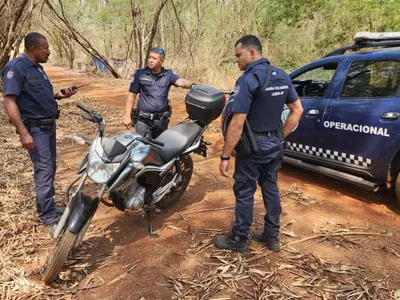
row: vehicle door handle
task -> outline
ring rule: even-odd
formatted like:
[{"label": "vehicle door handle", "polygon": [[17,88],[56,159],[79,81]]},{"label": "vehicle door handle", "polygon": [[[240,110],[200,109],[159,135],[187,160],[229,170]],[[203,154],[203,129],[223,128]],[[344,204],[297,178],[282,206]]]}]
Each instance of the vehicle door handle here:
[{"label": "vehicle door handle", "polygon": [[400,116],[400,114],[397,112],[387,112],[383,114],[382,114],[380,118],[384,120],[397,120]]},{"label": "vehicle door handle", "polygon": [[319,110],[315,109],[312,109],[308,111],[307,114],[308,115],[319,115]]}]

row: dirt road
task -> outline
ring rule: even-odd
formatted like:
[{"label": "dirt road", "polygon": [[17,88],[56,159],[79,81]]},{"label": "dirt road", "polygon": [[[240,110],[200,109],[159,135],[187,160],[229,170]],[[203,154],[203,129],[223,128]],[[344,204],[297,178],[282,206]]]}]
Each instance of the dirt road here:
[{"label": "dirt road", "polygon": [[[286,166],[279,172],[279,183],[282,199],[282,245],[287,245],[278,253],[271,253],[255,243],[251,242],[252,254],[240,255],[215,250],[210,239],[218,233],[228,231],[234,217],[232,188],[233,180],[220,177],[218,170],[219,156],[222,145],[217,121],[206,133],[205,138],[215,143],[209,149],[207,160],[194,154],[194,175],[187,191],[177,205],[171,209],[158,212],[154,217],[154,224],[157,228],[158,238],[148,237],[146,218],[136,212],[123,212],[103,206],[99,208],[83,245],[74,255],[70,267],[65,268],[56,286],[65,295],[66,288],[74,290],[73,297],[81,299],[172,299],[243,299],[294,299],[294,295],[311,299],[332,299],[336,296],[356,299],[357,295],[363,295],[367,299],[375,294],[378,299],[394,299],[395,292],[400,289],[400,258],[399,211],[395,198],[391,195],[370,193],[356,187]],[[78,95],[90,97],[84,103],[96,105],[98,110],[108,122],[109,132],[115,133],[123,131],[122,116],[129,81],[122,81],[93,77],[51,66],[46,66],[46,71],[56,87],[91,82],[89,86],[81,89]],[[79,129],[90,135],[93,129],[79,127],[82,121],[76,121],[77,129],[71,128],[69,117],[63,113],[59,121],[58,142],[59,167],[63,168],[63,172],[58,172],[56,181],[59,188],[65,188],[72,178],[85,149],[71,143],[68,136]],[[171,125],[185,117],[184,91],[173,89],[170,95],[174,112]],[[255,195],[254,229],[262,228],[264,211],[260,190]],[[37,264],[25,264],[24,268],[37,270],[51,247],[43,251],[39,251]],[[77,101],[72,99],[61,105],[61,112],[69,111]],[[27,278],[39,284],[37,272]]]}]

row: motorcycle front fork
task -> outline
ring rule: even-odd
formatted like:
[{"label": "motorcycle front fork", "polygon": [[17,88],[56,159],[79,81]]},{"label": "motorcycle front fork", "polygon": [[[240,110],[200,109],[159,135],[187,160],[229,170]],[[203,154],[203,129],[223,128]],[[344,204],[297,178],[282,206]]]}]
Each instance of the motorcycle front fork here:
[{"label": "motorcycle front fork", "polygon": [[86,232],[89,227],[90,224],[93,217],[94,216],[90,217],[88,221],[87,221],[85,225],[80,232],[78,237],[75,243],[75,247],[78,247],[80,243],[81,243]]},{"label": "motorcycle front fork", "polygon": [[[97,204],[93,205],[94,211],[90,212],[91,216],[86,221],[81,217],[86,215],[83,211],[83,215],[76,216],[72,216],[75,219],[71,219],[71,211],[73,214],[75,210],[73,210],[76,198],[75,198],[78,193],[81,195],[81,191],[85,182],[87,178],[87,173],[84,173],[77,188],[73,194],[74,195],[67,195],[68,204],[62,216],[59,221],[55,231],[54,238],[57,239],[64,230],[68,230],[67,227],[70,226],[71,232],[76,232],[73,230],[83,226],[79,231],[79,235],[75,244],[75,247],[79,245],[83,238],[90,224],[94,214],[97,208]],[[100,189],[95,199],[92,199],[92,205],[96,200],[98,204],[98,202],[101,198],[106,188],[105,183]],[[86,204],[85,206],[89,206],[90,208],[90,204]],[[79,204],[79,201],[77,205],[82,205],[83,203]],[[77,213],[80,213],[79,209]]]},{"label": "motorcycle front fork", "polygon": [[[86,172],[85,172],[82,177],[80,182],[73,196],[67,195],[67,198],[68,202],[65,210],[56,227],[54,235],[54,239],[57,239],[64,228],[68,220],[69,215],[74,203],[74,196],[77,192],[81,190],[88,176]],[[68,194],[71,188],[71,186],[68,190]]]}]

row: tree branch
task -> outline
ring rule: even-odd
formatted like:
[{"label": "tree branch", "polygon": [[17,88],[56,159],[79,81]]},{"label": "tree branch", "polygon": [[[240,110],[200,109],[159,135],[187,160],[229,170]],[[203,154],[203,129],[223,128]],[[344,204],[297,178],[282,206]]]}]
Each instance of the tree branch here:
[{"label": "tree branch", "polygon": [[80,33],[75,29],[68,19],[65,13],[64,7],[61,0],[58,0],[59,5],[60,3],[61,15],[59,14],[49,0],[45,0],[47,5],[53,14],[65,25],[75,42],[79,44],[86,53],[102,62],[104,65],[111,73],[115,78],[120,78],[120,76],[116,70],[110,65],[105,57],[97,51],[87,39]]}]

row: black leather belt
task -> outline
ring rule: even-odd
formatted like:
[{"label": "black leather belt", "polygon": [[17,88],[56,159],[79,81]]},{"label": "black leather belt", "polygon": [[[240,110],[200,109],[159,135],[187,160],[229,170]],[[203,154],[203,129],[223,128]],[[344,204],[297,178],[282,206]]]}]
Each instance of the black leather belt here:
[{"label": "black leather belt", "polygon": [[272,131],[258,132],[254,132],[254,136],[257,137],[277,137],[278,135],[278,131],[276,130]]},{"label": "black leather belt", "polygon": [[39,127],[49,125],[54,125],[55,123],[55,118],[48,118],[44,119],[26,119],[22,122],[26,125],[30,127]]},{"label": "black leather belt", "polygon": [[151,120],[155,120],[162,119],[166,113],[170,113],[167,111],[166,112],[158,113],[153,113],[139,112],[139,117],[142,118]]}]

